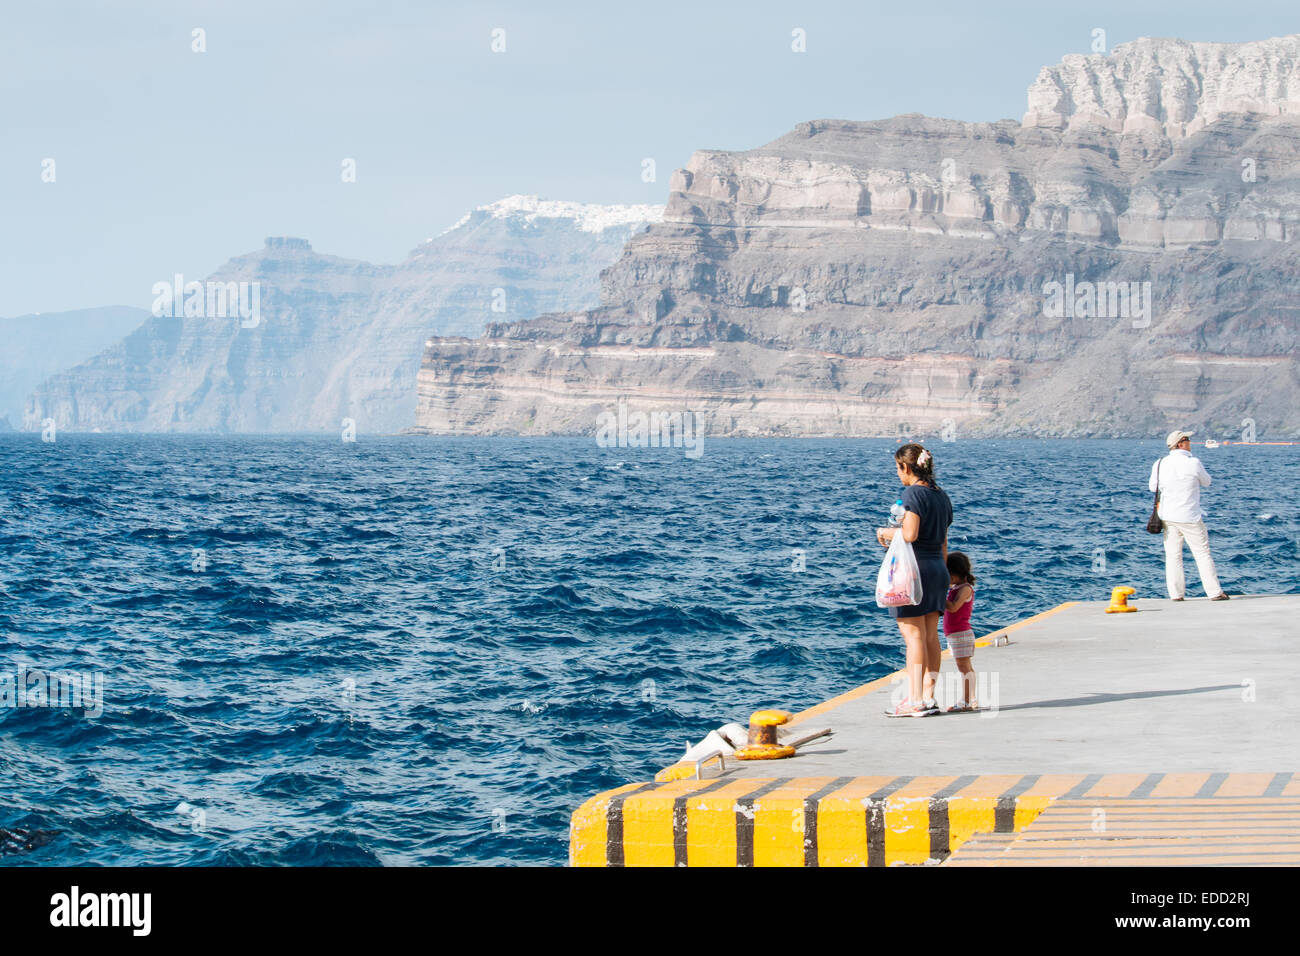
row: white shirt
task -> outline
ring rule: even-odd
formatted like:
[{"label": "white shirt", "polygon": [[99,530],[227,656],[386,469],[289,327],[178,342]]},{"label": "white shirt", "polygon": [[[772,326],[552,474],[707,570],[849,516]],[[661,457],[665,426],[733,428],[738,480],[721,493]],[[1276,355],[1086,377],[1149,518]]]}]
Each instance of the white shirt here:
[{"label": "white shirt", "polygon": [[1211,480],[1200,460],[1184,449],[1175,449],[1153,466],[1149,482],[1149,491],[1157,491],[1157,466],[1159,470],[1159,485],[1160,497],[1157,516],[1166,521],[1195,523],[1204,519],[1200,501],[1200,487],[1209,487]]}]

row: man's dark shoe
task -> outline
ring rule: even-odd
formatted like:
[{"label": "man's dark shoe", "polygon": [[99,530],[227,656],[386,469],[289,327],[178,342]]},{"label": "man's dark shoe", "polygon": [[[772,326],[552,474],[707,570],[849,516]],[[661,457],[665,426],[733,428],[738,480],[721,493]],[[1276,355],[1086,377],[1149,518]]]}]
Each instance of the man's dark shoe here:
[{"label": "man's dark shoe", "polygon": [[1220,594],[1210,599],[1210,600],[1215,601],[1225,601],[1230,599],[1226,593],[1220,593]]}]

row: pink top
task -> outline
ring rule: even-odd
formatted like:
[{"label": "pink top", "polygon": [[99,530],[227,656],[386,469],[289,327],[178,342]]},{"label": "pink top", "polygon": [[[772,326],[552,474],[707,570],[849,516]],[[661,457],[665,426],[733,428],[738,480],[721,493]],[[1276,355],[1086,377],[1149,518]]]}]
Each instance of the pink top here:
[{"label": "pink top", "polygon": [[[973,607],[973,586],[971,586],[972,592],[969,599],[955,611],[951,612],[945,611],[943,618],[944,635],[953,635],[970,629],[970,620]],[[967,586],[968,585],[958,585],[950,588],[947,594],[947,600],[952,602],[959,588]]]}]

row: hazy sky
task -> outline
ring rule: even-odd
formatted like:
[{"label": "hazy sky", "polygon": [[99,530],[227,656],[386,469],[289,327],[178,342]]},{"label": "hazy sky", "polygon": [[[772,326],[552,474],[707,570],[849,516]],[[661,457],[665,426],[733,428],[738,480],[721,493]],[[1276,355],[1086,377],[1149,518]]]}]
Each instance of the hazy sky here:
[{"label": "hazy sky", "polygon": [[[201,279],[232,256],[257,249],[268,234],[305,236],[320,252],[391,263],[477,206],[514,193],[593,202],[664,202],[671,174],[698,148],[744,149],[770,142],[801,121],[820,118],[874,119],[912,111],[972,121],[1022,117],[1026,90],[1042,66],[1090,49],[1094,27],[1105,28],[1108,46],[1146,35],[1235,42],[1300,32],[1300,5],[1288,2],[991,2],[785,2],[697,0],[690,2],[274,2],[137,2],[6,3],[0,37],[0,316],[113,304],[150,307],[152,284],[178,273]],[[806,53],[791,50],[793,29],[806,30]],[[342,183],[342,162],[355,159],[356,182]],[[656,162],[656,182],[641,181],[645,157]],[[492,52],[493,30],[504,29],[505,52]],[[195,28],[205,31],[206,52],[193,52]],[[46,159],[54,159],[54,183],[41,181]]]}]

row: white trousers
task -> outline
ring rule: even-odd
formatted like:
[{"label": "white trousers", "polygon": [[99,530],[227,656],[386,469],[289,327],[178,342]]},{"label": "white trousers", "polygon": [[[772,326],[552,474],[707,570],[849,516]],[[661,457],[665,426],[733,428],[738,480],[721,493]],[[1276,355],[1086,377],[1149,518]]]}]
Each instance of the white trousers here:
[{"label": "white trousers", "polygon": [[1167,587],[1170,598],[1185,598],[1185,584],[1183,562],[1183,540],[1187,543],[1195,560],[1199,577],[1208,597],[1214,597],[1222,592],[1209,547],[1207,530],[1203,521],[1191,522],[1175,522],[1165,521],[1163,535],[1166,564],[1166,575]]}]

